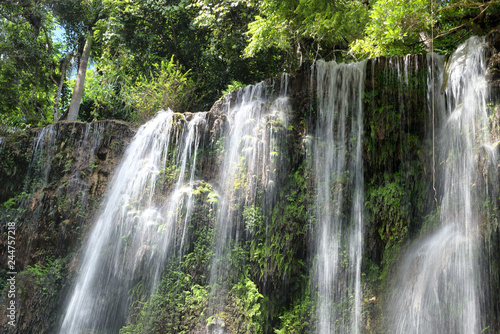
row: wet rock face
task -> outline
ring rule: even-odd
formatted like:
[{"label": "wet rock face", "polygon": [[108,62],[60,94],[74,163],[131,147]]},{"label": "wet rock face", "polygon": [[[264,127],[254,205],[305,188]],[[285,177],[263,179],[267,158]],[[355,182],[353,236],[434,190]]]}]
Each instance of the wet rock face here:
[{"label": "wet rock face", "polygon": [[[69,286],[69,278],[77,269],[74,255],[79,249],[94,219],[112,173],[120,162],[124,151],[135,132],[134,127],[128,123],[115,121],[103,121],[95,123],[62,122],[40,129],[33,129],[26,132],[15,133],[2,139],[0,154],[0,234],[6,235],[9,222],[16,222],[15,256],[16,286],[16,327],[8,325],[6,316],[0,320],[0,333],[52,332],[57,323],[57,312],[63,303],[65,294]],[[0,259],[6,264],[9,256],[6,238],[1,238]],[[4,301],[8,300],[6,294],[0,296],[0,313],[5,314]],[[4,284],[7,272],[1,270],[0,276]]]},{"label": "wet rock face", "polygon": [[[487,42],[490,44],[489,55],[487,59],[486,79],[489,86],[490,92],[488,97],[490,105],[493,106],[492,112],[490,116],[491,118],[491,131],[492,141],[497,144],[500,140],[500,28],[490,33],[486,38]],[[496,150],[497,154],[500,153],[500,145],[496,144]],[[500,166],[498,166],[498,167],[500,171]]]},{"label": "wet rock face", "polygon": [[495,104],[499,101],[495,101],[495,97],[500,96],[500,29],[496,29],[489,34],[486,38],[486,40],[489,45],[487,52],[487,58],[486,79],[488,83],[489,87],[491,91],[489,95],[493,98]]},{"label": "wet rock face", "polygon": [[488,43],[490,43],[492,47],[493,47],[497,50],[500,50],[500,29],[496,29],[491,32],[490,32],[486,38]]},{"label": "wet rock face", "polygon": [[494,53],[490,58],[488,64],[487,72],[487,76],[486,79],[491,83],[495,85],[499,85],[500,83],[500,53]]},{"label": "wet rock face", "polygon": [[[119,162],[129,140],[133,136],[134,130],[128,123],[112,121],[104,121],[99,123],[62,122],[43,129],[32,129],[28,133],[14,134],[6,138],[0,156],[0,183],[6,185],[0,189],[0,203],[9,202],[8,206],[3,208],[1,220],[2,234],[8,221],[17,221],[16,250],[16,268],[19,272],[29,265],[44,261],[47,256],[55,258],[64,257],[78,248],[80,243],[76,242],[89,227],[84,223],[91,221],[105,191],[109,178]],[[6,247],[2,247],[1,259],[6,263]]]}]

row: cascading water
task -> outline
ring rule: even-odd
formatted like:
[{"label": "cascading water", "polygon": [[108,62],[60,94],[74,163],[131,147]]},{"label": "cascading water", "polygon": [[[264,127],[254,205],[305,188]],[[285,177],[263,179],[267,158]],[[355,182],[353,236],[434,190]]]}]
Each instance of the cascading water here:
[{"label": "cascading water", "polygon": [[275,182],[280,168],[280,146],[284,141],[287,128],[287,120],[289,109],[287,94],[287,86],[288,78],[285,74],[281,80],[281,87],[278,97],[272,97],[268,90],[273,88],[266,82],[248,86],[238,91],[234,105],[228,106],[227,115],[229,123],[229,132],[226,138],[224,155],[219,177],[219,185],[221,198],[216,226],[216,235],[214,255],[211,266],[210,281],[212,288],[212,296],[209,307],[209,313],[214,315],[223,311],[225,294],[220,291],[227,288],[227,278],[231,271],[230,250],[245,232],[250,233],[257,228],[267,229],[267,220],[266,226],[254,227],[245,225],[245,214],[254,214],[269,217],[275,200],[276,188]]},{"label": "cascading water", "polygon": [[[51,168],[51,161],[54,154],[54,150],[53,148],[56,142],[57,132],[54,125],[49,125],[41,130],[33,146],[32,154],[28,171],[24,184],[23,192],[34,192],[47,184]],[[35,180],[37,184],[32,184]]]},{"label": "cascading water", "polygon": [[[482,332],[480,312],[482,302],[477,251],[479,240],[478,212],[474,204],[474,181],[476,177],[476,158],[480,147],[488,143],[488,119],[486,111],[486,94],[484,40],[473,37],[459,47],[450,58],[445,69],[443,57],[432,54],[428,56],[429,72],[430,109],[435,112],[434,122],[441,125],[436,130],[436,168],[440,221],[441,225],[432,234],[416,243],[408,252],[402,263],[401,270],[390,304],[391,318],[390,333],[478,333]],[[444,94],[439,93],[443,84]]]},{"label": "cascading water", "polygon": [[[139,281],[141,291],[147,296],[156,288],[163,268],[169,254],[181,245],[186,232],[185,226],[188,222],[192,201],[190,187],[194,179],[197,152],[206,122],[206,113],[196,113],[188,122],[185,116],[168,111],[162,111],[152,120],[140,128],[127,150],[123,161],[110,184],[102,211],[90,235],[85,249],[76,284],[68,302],[59,333],[91,333],[98,331],[117,333],[124,324],[130,303],[129,291]],[[156,196],[162,192],[168,196],[166,200],[162,200],[163,196]]]},{"label": "cascading water", "polygon": [[318,61],[315,67],[317,88],[318,111],[313,148],[313,164],[316,178],[315,221],[314,241],[313,248],[317,257],[313,269],[313,281],[317,289],[317,333],[359,333],[361,293],[361,265],[363,241],[363,164],[361,155],[363,120],[363,94],[366,62],[347,64]]},{"label": "cascading water", "polygon": [[[93,160],[101,143],[105,127],[104,123],[98,122],[86,124],[82,134],[63,139],[58,125],[50,125],[41,129],[33,144],[30,162],[23,184],[23,193],[32,195],[23,197],[20,207],[26,208],[33,202],[32,197],[40,195],[54,178],[51,174],[58,146],[68,144],[64,141],[71,141],[77,138],[83,138],[74,149],[74,158],[84,160],[91,166],[94,162]],[[87,202],[88,184],[82,180],[82,175],[83,171],[80,170],[72,175],[67,181],[64,188],[66,192],[74,194],[78,199],[77,201],[80,208],[85,208]],[[31,204],[31,210],[28,210],[27,215],[23,220],[30,221],[30,227],[32,228],[37,226],[36,222],[40,220],[41,210],[42,209],[40,201],[34,201],[38,204],[35,207]],[[74,126],[72,132],[77,131]],[[85,157],[90,156],[90,161]]]}]

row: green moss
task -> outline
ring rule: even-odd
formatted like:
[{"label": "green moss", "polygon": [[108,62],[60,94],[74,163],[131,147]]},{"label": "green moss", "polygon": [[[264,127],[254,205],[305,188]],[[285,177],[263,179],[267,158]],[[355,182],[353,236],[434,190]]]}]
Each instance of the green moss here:
[{"label": "green moss", "polygon": [[209,203],[209,197],[213,192],[210,184],[202,182],[191,192],[194,196],[195,205],[190,217],[184,242],[185,246],[181,251],[174,250],[168,260],[160,283],[155,293],[149,296],[149,291],[145,291],[139,281],[134,288],[131,300],[135,300],[130,309],[129,323],[120,330],[120,334],[137,333],[192,333],[201,330],[206,327],[206,317],[205,313],[209,299],[209,287],[208,283],[209,267],[212,256],[214,234],[213,229],[213,203]]},{"label": "green moss", "polygon": [[435,209],[423,218],[423,222],[419,232],[420,235],[424,235],[433,231],[439,226],[440,222],[440,216],[439,209]]},{"label": "green moss", "polygon": [[196,188],[192,190],[192,194],[196,196],[207,193],[209,196],[213,193],[212,186],[208,183],[204,182],[200,182],[197,188]]},{"label": "green moss", "polygon": [[20,204],[31,196],[25,192],[21,192],[16,195],[0,205],[0,221],[7,223],[12,221],[17,222],[19,218],[27,209]]},{"label": "green moss", "polygon": [[120,330],[120,334],[139,333],[191,333],[198,329],[203,327],[204,323],[203,311],[206,307],[208,302],[208,291],[206,286],[202,286],[192,283],[192,277],[188,274],[176,270],[176,265],[171,265],[167,267],[167,273],[161,282],[158,291],[145,301],[138,300],[133,306],[137,311],[135,315],[131,318],[132,323],[124,327]]},{"label": "green moss", "polygon": [[264,228],[265,228],[264,223],[264,218],[261,211],[258,207],[252,205],[244,208],[242,215],[245,226],[245,230],[249,232],[252,235],[254,235]]},{"label": "green moss", "polygon": [[19,273],[16,277],[16,284],[18,296],[19,306],[21,308],[31,305],[37,305],[36,308],[30,308],[30,312],[21,312],[19,321],[20,323],[33,321],[33,318],[37,320],[33,325],[32,330],[37,332],[50,331],[56,324],[58,315],[56,312],[62,301],[60,291],[66,286],[68,274],[67,266],[68,258],[52,260],[52,256],[47,256],[44,263],[37,263],[32,266],[27,266],[26,270]]}]

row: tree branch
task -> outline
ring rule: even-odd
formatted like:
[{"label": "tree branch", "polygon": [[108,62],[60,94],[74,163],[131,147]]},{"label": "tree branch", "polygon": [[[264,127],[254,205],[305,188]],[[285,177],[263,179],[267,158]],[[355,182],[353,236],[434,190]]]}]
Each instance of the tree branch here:
[{"label": "tree branch", "polygon": [[470,24],[470,22],[474,21],[477,19],[482,16],[489,7],[494,4],[500,4],[500,1],[496,0],[492,0],[488,3],[483,5],[487,6],[475,17],[469,21],[458,26],[448,30],[445,32],[427,40],[426,40],[422,42],[433,41],[442,37],[444,37],[456,31],[465,27]]},{"label": "tree branch", "polygon": [[[19,21],[16,21],[14,20],[10,17],[5,14],[6,13],[0,12],[0,15],[4,18],[10,22],[15,24],[19,24],[28,22],[25,18]],[[10,16],[23,17],[23,14],[15,14]]]}]

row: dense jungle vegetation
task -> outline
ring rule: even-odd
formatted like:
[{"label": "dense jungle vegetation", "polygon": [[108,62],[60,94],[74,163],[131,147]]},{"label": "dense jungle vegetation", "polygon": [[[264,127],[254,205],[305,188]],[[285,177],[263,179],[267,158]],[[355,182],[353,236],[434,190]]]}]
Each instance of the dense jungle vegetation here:
[{"label": "dense jungle vegetation", "polygon": [[340,61],[351,61],[373,56],[421,53],[431,49],[446,54],[471,34],[482,35],[497,25],[500,19],[500,0],[312,0],[137,0],[2,0],[0,4],[0,132],[50,124],[61,118],[86,121],[111,118],[142,122],[159,108],[168,106],[178,112],[208,109],[224,93],[240,86],[256,82],[285,71],[292,71],[300,65],[321,58]]}]

